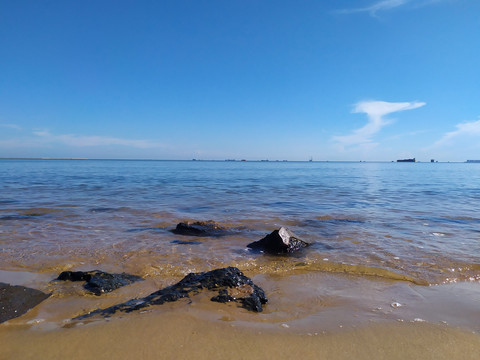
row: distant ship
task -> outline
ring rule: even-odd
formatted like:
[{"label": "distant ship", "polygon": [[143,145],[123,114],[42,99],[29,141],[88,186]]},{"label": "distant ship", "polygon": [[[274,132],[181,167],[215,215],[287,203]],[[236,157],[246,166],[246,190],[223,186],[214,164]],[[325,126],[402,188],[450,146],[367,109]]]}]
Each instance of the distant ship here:
[{"label": "distant ship", "polygon": [[480,163],[480,160],[468,160],[465,162],[470,163]]},{"label": "distant ship", "polygon": [[416,162],[416,159],[414,158],[410,158],[412,159],[400,159],[396,161],[398,162]]}]

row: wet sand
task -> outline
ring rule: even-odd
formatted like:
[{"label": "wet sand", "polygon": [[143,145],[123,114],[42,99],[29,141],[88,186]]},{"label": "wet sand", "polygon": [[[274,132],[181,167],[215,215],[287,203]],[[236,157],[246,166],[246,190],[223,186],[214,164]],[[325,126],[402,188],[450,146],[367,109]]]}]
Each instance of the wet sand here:
[{"label": "wet sand", "polygon": [[262,313],[251,313],[232,304],[217,304],[209,301],[211,294],[203,293],[186,300],[149,308],[146,312],[114,315],[111,319],[98,319],[88,322],[71,322],[71,318],[99,307],[106,307],[134,297],[140,297],[158,289],[160,280],[153,278],[120,289],[100,297],[85,294],[80,285],[71,283],[53,284],[45,281],[52,278],[51,273],[27,273],[2,271],[1,275],[11,281],[53,291],[52,296],[26,314],[0,325],[0,359],[83,359],[90,357],[101,359],[166,359],[177,358],[218,359],[226,357],[238,359],[276,358],[337,359],[478,359],[480,350],[480,284],[472,282],[432,286],[420,286],[404,281],[395,281],[374,277],[299,271],[285,275],[247,274],[266,291],[269,301]]},{"label": "wet sand", "polygon": [[202,359],[262,359],[266,358],[287,359],[295,358],[312,359],[324,358],[329,359],[478,359],[480,347],[480,336],[444,326],[425,324],[376,324],[358,329],[316,334],[297,334],[289,329],[269,330],[260,331],[217,321],[206,321],[186,312],[182,313],[171,312],[134,316],[107,322],[102,322],[66,329],[58,329],[47,331],[38,331],[0,328],[0,341],[2,345],[1,359],[84,359],[88,358],[105,359],[185,359],[189,358]]}]

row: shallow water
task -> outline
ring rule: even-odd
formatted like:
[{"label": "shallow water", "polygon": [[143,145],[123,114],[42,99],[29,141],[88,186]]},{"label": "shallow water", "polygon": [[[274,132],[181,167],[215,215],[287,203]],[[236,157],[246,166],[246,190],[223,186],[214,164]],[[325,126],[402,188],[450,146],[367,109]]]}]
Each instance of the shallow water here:
[{"label": "shallow water", "polygon": [[[461,281],[478,281],[480,277],[480,165],[460,163],[356,163],[266,162],[143,161],[60,160],[0,160],[0,270],[52,271],[93,266],[106,270],[128,270],[144,276],[178,277],[191,271],[204,271],[219,266],[234,265],[255,274],[287,273],[292,270],[338,272],[406,280],[419,284],[437,284]],[[245,247],[249,242],[257,240],[280,226],[287,226],[299,237],[313,243],[313,247],[291,259],[250,254]],[[182,220],[211,220],[233,229],[231,235],[219,238],[191,238],[169,232]]]}]

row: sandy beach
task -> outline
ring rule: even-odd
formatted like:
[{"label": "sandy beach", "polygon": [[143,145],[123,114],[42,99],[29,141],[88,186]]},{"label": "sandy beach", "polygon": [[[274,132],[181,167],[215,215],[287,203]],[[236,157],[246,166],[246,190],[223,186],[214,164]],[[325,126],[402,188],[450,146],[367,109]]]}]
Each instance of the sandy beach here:
[{"label": "sandy beach", "polygon": [[106,359],[185,359],[189,358],[204,359],[262,359],[266,358],[287,359],[293,358],[316,359],[450,359],[478,359],[478,352],[480,348],[480,336],[467,331],[449,328],[445,326],[420,323],[398,323],[378,324],[347,330],[313,334],[298,334],[287,328],[275,330],[261,330],[234,325],[220,321],[206,321],[186,312],[173,312],[131,316],[106,322],[100,322],[73,328],[37,331],[7,326],[0,327],[0,341],[2,345],[1,359],[83,359],[87,358]]},{"label": "sandy beach", "polygon": [[[218,304],[209,301],[211,294],[205,292],[186,300],[150,307],[145,311],[126,314],[120,313],[108,319],[101,318],[85,321],[70,321],[71,318],[99,307],[106,307],[133,297],[139,297],[158,288],[154,279],[126,287],[101,297],[83,294],[80,286],[69,284],[63,286],[72,288],[61,295],[54,295],[24,315],[0,325],[1,359],[82,359],[93,356],[98,359],[167,359],[176,358],[219,359],[227,357],[237,359],[254,359],[269,358],[286,359],[297,357],[308,359],[477,359],[480,348],[479,324],[480,285],[476,283],[465,283],[434,286],[422,286],[377,278],[335,274],[299,272],[288,276],[253,276],[254,281],[262,286],[269,295],[269,302],[262,313],[252,313],[233,304]],[[44,283],[49,274],[26,274],[3,271],[2,276],[9,275],[9,281]]]}]

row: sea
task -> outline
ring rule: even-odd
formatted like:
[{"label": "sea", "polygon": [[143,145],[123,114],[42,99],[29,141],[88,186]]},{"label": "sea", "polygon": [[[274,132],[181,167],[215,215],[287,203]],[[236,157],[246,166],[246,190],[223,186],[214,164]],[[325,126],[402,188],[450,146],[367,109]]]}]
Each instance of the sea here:
[{"label": "sea", "polygon": [[[152,280],[157,288],[174,283],[190,272],[201,272],[228,266],[235,266],[261,284],[273,297],[265,311],[280,313],[274,304],[289,300],[297,307],[301,302],[305,311],[313,305],[318,313],[332,301],[337,305],[355,295],[347,290],[356,284],[383,284],[378,290],[398,283],[422,288],[452,284],[480,284],[480,163],[439,163],[244,161],[173,161],[1,159],[0,164],[0,282],[10,282],[26,274],[24,282],[60,297],[75,296],[63,287],[50,282],[63,270],[101,270],[114,273],[127,272]],[[288,256],[275,256],[249,251],[247,245],[284,226],[311,246]],[[211,220],[230,231],[224,237],[199,237],[179,235],[172,232],[178,223]],[[285,318],[308,318],[284,306]],[[331,295],[320,302],[318,292],[321,286]],[[310,282],[318,285],[300,291],[296,286]],[[386,307],[396,299],[398,291],[385,301]],[[471,295],[480,302],[480,286]],[[372,299],[365,313],[376,310]],[[348,282],[338,282],[339,276],[349,276]],[[131,297],[139,296],[137,291],[148,292],[137,287]],[[64,317],[82,314],[80,310]]]}]

